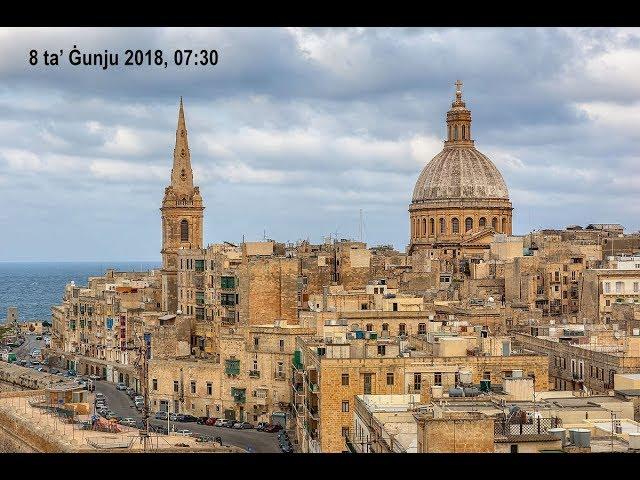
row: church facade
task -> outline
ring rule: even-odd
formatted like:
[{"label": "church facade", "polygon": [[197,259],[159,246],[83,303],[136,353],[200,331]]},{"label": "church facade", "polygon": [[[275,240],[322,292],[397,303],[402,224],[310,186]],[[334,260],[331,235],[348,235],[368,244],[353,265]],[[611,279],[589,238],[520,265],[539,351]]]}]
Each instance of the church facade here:
[{"label": "church facade", "polygon": [[416,182],[410,207],[410,234],[409,253],[414,254],[421,251],[438,251],[453,258],[481,252],[487,248],[495,233],[512,234],[512,206],[504,179],[491,160],[475,148],[471,133],[471,113],[462,99],[461,82],[457,81],[455,99],[446,117],[447,135],[443,149],[425,166]]}]

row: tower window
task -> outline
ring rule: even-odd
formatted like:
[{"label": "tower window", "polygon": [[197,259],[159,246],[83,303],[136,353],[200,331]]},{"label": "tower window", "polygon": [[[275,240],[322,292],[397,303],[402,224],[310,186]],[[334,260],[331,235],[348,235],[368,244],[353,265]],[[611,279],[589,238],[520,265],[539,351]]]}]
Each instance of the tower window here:
[{"label": "tower window", "polygon": [[423,218],[422,221],[422,236],[426,236],[426,219]]},{"label": "tower window", "polygon": [[439,221],[439,225],[440,233],[443,234],[444,234],[446,229],[445,224],[445,220],[444,218],[440,218]]},{"label": "tower window", "polygon": [[493,217],[492,222],[492,228],[496,231],[497,231],[498,223],[498,221],[496,217]]},{"label": "tower window", "polygon": [[452,233],[459,233],[459,221],[457,218],[453,218],[451,223],[452,227]]},{"label": "tower window", "polygon": [[464,140],[466,137],[466,130],[465,125],[462,125],[462,139]]},{"label": "tower window", "polygon": [[506,218],[503,218],[502,221],[502,233],[507,233],[507,222]]},{"label": "tower window", "polygon": [[458,141],[458,127],[456,126],[454,126],[454,140]]},{"label": "tower window", "polygon": [[430,218],[430,235],[434,235],[435,233],[435,220],[432,218]]},{"label": "tower window", "polygon": [[465,231],[471,231],[473,228],[473,220],[471,217],[467,217],[465,220]]},{"label": "tower window", "polygon": [[486,225],[486,219],[485,217],[481,217],[479,220],[479,227],[485,227]]},{"label": "tower window", "polygon": [[188,241],[189,239],[189,228],[188,221],[184,219],[183,219],[180,224],[180,231],[181,241]]}]

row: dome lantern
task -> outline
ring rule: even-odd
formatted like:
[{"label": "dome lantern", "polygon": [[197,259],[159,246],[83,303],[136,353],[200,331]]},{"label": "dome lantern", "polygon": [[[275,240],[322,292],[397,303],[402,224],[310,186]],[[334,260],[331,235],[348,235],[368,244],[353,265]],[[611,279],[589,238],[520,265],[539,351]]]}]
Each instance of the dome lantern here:
[{"label": "dome lantern", "polygon": [[444,145],[472,145],[475,143],[471,139],[471,112],[466,107],[465,103],[462,99],[462,88],[463,82],[458,79],[455,83],[456,88],[455,95],[455,99],[452,103],[451,108],[447,113],[446,119],[447,127],[447,139]]}]

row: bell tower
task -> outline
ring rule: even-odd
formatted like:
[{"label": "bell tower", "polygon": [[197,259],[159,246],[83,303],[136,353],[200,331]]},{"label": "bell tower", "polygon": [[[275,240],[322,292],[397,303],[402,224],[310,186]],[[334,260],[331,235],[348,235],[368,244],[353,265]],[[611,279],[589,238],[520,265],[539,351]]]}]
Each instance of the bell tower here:
[{"label": "bell tower", "polygon": [[165,188],[165,193],[161,208],[162,224],[162,267],[161,271],[162,279],[162,302],[161,309],[166,312],[175,313],[177,308],[177,291],[178,249],[202,248],[203,240],[203,203],[198,186],[194,186],[182,97],[181,96],[179,109],[170,185]]}]

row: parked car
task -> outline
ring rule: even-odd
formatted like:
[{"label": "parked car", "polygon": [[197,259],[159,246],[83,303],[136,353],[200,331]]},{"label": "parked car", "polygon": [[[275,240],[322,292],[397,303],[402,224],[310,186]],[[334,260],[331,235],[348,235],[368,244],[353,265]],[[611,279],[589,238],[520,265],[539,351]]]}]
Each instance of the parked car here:
[{"label": "parked car", "polygon": [[216,425],[216,423],[218,420],[218,418],[214,417],[209,417],[205,422],[206,425],[212,426]]},{"label": "parked car", "polygon": [[144,397],[140,395],[136,395],[133,397],[134,401],[134,402],[139,401],[144,401]]},{"label": "parked car", "polygon": [[178,430],[175,432],[177,435],[188,436],[192,436],[193,434],[190,430],[186,429],[180,429],[182,430]]},{"label": "parked car", "polygon": [[37,367],[35,370],[39,372],[43,372],[44,370],[44,368],[42,367]]},{"label": "parked car", "polygon": [[166,411],[162,411],[160,412],[156,412],[156,414],[154,416],[155,419],[162,420],[167,420],[167,413]]},{"label": "parked car", "polygon": [[172,421],[177,421],[178,415],[178,414],[174,412],[169,414],[169,420]]},{"label": "parked car", "polygon": [[223,427],[226,422],[226,420],[221,418],[219,418],[214,422],[214,426],[219,427]]},{"label": "parked car", "polygon": [[210,417],[197,417],[197,423],[202,425],[206,425],[206,423],[209,418]]},{"label": "parked car", "polygon": [[178,421],[187,422],[198,422],[199,418],[195,416],[189,414],[185,414],[181,416],[181,420]]},{"label": "parked car", "polygon": [[256,427],[256,430],[259,431],[264,431],[265,428],[269,425],[268,422],[259,422]]},{"label": "parked car", "polygon": [[293,453],[293,446],[290,444],[286,444],[288,445],[281,445],[281,451],[284,453]]},{"label": "parked car", "polygon": [[265,432],[272,433],[279,432],[281,429],[282,431],[282,426],[278,424],[269,424],[264,430]]},{"label": "parked car", "polygon": [[50,371],[51,374],[58,374],[59,372],[59,370],[54,368],[51,368]]},{"label": "parked car", "polygon": [[129,417],[122,419],[119,423],[126,426],[135,427],[136,425],[136,421],[132,418]]},{"label": "parked car", "polygon": [[127,385],[121,382],[116,385],[116,389],[122,391],[122,390],[126,390],[127,386]]},{"label": "parked car", "polygon": [[233,428],[238,429],[252,429],[254,428],[252,424],[248,422],[239,422],[235,424]]},{"label": "parked car", "polygon": [[100,380],[101,378],[100,376],[93,374],[89,376],[89,379],[96,381],[96,380]]}]

